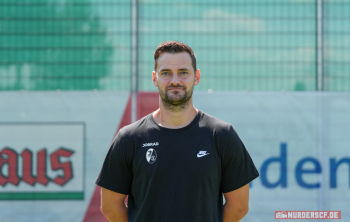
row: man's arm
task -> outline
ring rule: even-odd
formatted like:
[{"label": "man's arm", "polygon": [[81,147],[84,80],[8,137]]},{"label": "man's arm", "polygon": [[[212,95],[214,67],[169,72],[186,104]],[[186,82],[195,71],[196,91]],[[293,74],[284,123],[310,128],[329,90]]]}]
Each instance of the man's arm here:
[{"label": "man's arm", "polygon": [[128,221],[127,214],[127,209],[125,205],[125,200],[127,195],[126,195],[111,191],[102,187],[101,188],[101,211],[104,216],[111,222],[126,222]]},{"label": "man's arm", "polygon": [[248,212],[249,208],[248,204],[249,200],[249,184],[246,184],[246,185],[238,189],[224,194],[226,201],[224,206],[223,219],[224,222],[237,222],[241,220]]}]

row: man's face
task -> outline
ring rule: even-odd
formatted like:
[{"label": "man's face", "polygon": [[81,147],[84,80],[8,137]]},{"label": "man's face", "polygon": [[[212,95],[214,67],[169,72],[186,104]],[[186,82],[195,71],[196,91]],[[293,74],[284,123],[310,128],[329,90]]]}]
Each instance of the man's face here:
[{"label": "man's face", "polygon": [[154,71],[152,76],[154,85],[158,88],[160,96],[164,102],[173,105],[179,105],[184,104],[191,99],[193,91],[194,86],[198,84],[200,79],[200,73],[198,69],[195,73],[192,65],[192,61],[190,55],[186,52],[179,53],[163,53],[159,58],[157,62],[157,70]]}]

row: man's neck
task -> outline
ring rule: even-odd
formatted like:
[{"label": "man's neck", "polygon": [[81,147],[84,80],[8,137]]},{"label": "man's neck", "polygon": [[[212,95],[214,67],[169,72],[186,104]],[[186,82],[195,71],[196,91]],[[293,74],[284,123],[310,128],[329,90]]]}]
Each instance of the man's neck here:
[{"label": "man's neck", "polygon": [[167,109],[164,105],[160,97],[159,100],[159,106],[160,108],[153,113],[153,117],[157,124],[166,128],[176,129],[178,128],[182,128],[190,124],[196,116],[198,112],[198,110],[193,106],[192,97],[188,102],[188,103],[183,109],[175,111],[170,109]]}]

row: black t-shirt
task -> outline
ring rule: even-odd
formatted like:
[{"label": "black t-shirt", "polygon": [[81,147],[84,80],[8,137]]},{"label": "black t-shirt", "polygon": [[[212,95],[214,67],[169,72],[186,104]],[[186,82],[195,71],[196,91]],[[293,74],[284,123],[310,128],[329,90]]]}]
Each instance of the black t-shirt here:
[{"label": "black t-shirt", "polygon": [[188,126],[178,129],[170,129],[159,126],[154,120],[151,114],[134,123],[123,128],[119,131],[108,152],[100,173],[97,179],[96,184],[109,190],[123,194],[129,195],[128,202],[128,222],[219,222],[223,220],[223,200],[222,193],[233,191],[245,185],[259,176],[250,156],[231,124],[225,122],[199,111],[194,120]]}]

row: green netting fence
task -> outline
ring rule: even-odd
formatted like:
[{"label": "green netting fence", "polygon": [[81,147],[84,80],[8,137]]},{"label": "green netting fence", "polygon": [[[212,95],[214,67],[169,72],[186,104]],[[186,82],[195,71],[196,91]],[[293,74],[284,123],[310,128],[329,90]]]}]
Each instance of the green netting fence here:
[{"label": "green netting fence", "polygon": [[[168,0],[138,0],[137,5],[137,42],[136,46],[137,60],[137,90],[145,91],[156,90],[152,83],[151,76],[153,69],[153,54],[159,43],[168,40],[177,40],[189,44],[196,54],[199,68],[202,75],[201,82],[195,90],[270,91],[284,90],[291,91],[317,91],[318,57],[317,0],[207,0],[203,1],[193,0],[172,1]],[[132,1],[126,0],[0,0],[0,90],[127,90],[131,90],[132,62]],[[346,0],[324,0],[322,6],[322,63],[323,89],[329,91],[350,91],[350,2]]]}]

